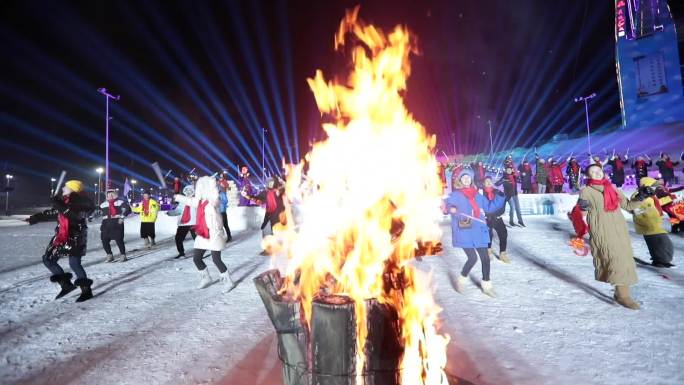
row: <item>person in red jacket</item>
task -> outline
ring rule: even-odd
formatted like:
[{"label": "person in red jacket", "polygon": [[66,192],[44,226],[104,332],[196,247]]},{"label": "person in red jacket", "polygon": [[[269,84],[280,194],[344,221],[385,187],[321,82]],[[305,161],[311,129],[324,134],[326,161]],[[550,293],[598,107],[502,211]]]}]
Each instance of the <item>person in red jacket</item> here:
[{"label": "person in red jacket", "polygon": [[549,166],[549,173],[548,177],[550,182],[551,188],[551,193],[561,193],[564,181],[564,177],[562,172],[562,168],[566,167],[567,159],[559,164],[555,160],[551,159]]}]

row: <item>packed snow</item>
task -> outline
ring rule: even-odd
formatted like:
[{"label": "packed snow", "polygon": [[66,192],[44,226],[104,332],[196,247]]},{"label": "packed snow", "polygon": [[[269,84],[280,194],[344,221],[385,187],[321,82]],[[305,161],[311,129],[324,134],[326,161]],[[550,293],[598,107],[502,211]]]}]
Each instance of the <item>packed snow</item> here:
[{"label": "packed snow", "polygon": [[[39,258],[54,228],[54,222],[28,226],[1,226],[0,234],[0,384],[264,384],[280,384],[281,368],[277,357],[276,336],[251,279],[271,266],[269,258],[260,255],[260,232],[253,230],[237,231],[222,256],[238,286],[227,294],[219,283],[202,290],[195,289],[200,277],[190,258],[177,259],[171,232],[163,225],[155,248],[146,251],[137,237],[135,220],[128,220],[126,240],[131,261],[105,263],[96,223],[90,226],[89,249],[83,263],[93,283],[95,298],[83,303],[74,303],[78,290],[55,302],[56,288]],[[571,223],[561,216],[526,216],[527,228],[509,228],[509,253],[512,264],[493,261],[492,278],[497,298],[486,297],[478,288],[480,269],[478,263],[471,274],[472,284],[462,296],[455,291],[452,282],[466,259],[462,251],[452,248],[447,220],[443,223],[445,252],[414,263],[417,268],[432,272],[438,302],[442,307],[442,331],[451,335],[447,373],[462,379],[459,384],[684,384],[684,330],[680,323],[684,308],[684,276],[680,267],[661,269],[637,265],[640,282],[633,289],[634,298],[642,304],[642,310],[630,311],[613,303],[611,286],[594,281],[591,257],[576,257],[566,243],[572,232]],[[632,243],[638,258],[650,259],[642,237],[632,232]],[[684,237],[670,236],[675,246],[675,264],[682,264]],[[213,279],[219,278],[216,268],[207,260]],[[185,248],[193,248],[189,236]],[[68,270],[67,260],[61,263]]]}]

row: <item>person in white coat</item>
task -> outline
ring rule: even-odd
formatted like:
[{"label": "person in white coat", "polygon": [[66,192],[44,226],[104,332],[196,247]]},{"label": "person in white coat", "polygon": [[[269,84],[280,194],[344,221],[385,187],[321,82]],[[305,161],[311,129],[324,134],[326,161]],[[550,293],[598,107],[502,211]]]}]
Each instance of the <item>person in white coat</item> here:
[{"label": "person in white coat", "polygon": [[197,179],[194,197],[187,197],[179,194],[174,196],[174,201],[196,208],[196,217],[194,249],[193,261],[200,272],[201,279],[198,288],[204,288],[210,285],[212,280],[207,267],[203,261],[204,251],[210,251],[214,263],[220,272],[220,281],[224,283],[229,290],[233,288],[233,283],[226,266],[221,259],[221,252],[225,246],[227,239],[219,211],[220,199],[216,180],[208,175]]},{"label": "person in white coat", "polygon": [[[175,241],[179,255],[174,258],[180,258],[185,256],[185,251],[183,243],[189,232],[193,240],[197,237],[194,228],[196,221],[196,208],[190,206],[180,202],[175,209],[167,211],[167,216],[178,216],[178,220],[177,229],[175,237]],[[190,199],[194,194],[194,188],[192,185],[188,185],[183,188],[183,194]]]}]

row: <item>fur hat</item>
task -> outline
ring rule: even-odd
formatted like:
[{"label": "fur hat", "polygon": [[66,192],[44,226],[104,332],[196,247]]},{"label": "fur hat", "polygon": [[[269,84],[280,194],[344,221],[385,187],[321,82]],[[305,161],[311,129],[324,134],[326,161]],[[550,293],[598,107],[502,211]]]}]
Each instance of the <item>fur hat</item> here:
[{"label": "fur hat", "polygon": [[472,169],[468,168],[464,168],[459,172],[457,180],[458,178],[459,182],[463,176],[466,175],[470,176],[471,177],[471,181],[474,177],[474,173]]},{"label": "fur hat", "polygon": [[81,193],[83,190],[83,184],[81,181],[77,180],[70,180],[66,182],[64,186],[77,193]]},{"label": "fur hat", "polygon": [[182,190],[183,194],[187,196],[190,196],[194,194],[194,187],[191,185],[186,185]]}]

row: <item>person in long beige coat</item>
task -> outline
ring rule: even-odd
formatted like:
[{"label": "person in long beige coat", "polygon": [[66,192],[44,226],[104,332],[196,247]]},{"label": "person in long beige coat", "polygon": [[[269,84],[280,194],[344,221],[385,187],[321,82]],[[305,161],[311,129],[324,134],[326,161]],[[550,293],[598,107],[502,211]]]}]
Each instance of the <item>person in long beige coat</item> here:
[{"label": "person in long beige coat", "polygon": [[587,170],[588,180],[587,185],[581,189],[578,204],[585,213],[589,227],[590,243],[595,269],[595,280],[615,285],[615,300],[621,305],[631,309],[639,309],[639,305],[633,300],[630,294],[630,286],[637,283],[637,276],[631,241],[625,219],[620,209],[631,211],[639,207],[642,202],[631,202],[607,180],[600,165],[592,164]]}]

